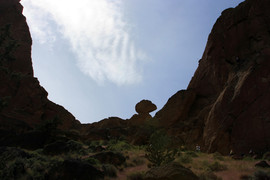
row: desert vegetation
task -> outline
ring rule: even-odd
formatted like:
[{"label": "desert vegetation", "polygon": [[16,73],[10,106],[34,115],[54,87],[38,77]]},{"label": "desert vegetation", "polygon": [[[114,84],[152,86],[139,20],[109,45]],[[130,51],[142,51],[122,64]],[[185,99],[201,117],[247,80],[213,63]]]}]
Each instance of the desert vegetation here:
[{"label": "desert vegetation", "polygon": [[[256,159],[247,156],[240,160],[236,160],[229,156],[224,156],[217,152],[212,154],[203,153],[190,150],[183,150],[180,148],[172,148],[170,138],[160,131],[156,131],[151,137],[148,145],[138,146],[133,145],[123,140],[107,140],[85,142],[78,140],[61,138],[58,136],[55,141],[47,144],[42,148],[34,150],[29,150],[19,147],[0,147],[0,179],[6,180],[11,179],[71,179],[74,177],[82,179],[111,179],[124,179],[135,180],[146,179],[152,169],[166,167],[164,171],[174,171],[168,168],[182,167],[191,170],[199,179],[204,180],[235,179],[269,179],[270,175],[270,169],[256,166],[254,165],[263,160],[269,164],[269,158],[267,153],[260,159]],[[174,166],[167,166],[166,165],[174,163]]]}]

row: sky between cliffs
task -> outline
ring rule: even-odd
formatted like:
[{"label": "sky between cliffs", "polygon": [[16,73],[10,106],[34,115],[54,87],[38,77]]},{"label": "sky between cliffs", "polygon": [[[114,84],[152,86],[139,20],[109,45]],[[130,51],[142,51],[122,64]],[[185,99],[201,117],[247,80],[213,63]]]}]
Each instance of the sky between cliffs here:
[{"label": "sky between cliffs", "polygon": [[126,119],[136,113],[134,108],[137,102],[143,99],[149,99],[161,109],[168,99],[179,90],[186,88],[198,65],[198,61],[202,55],[210,32],[214,23],[224,9],[238,5],[242,0],[115,0],[22,0],[21,2],[24,7],[24,14],[27,20],[33,40],[32,57],[35,76],[49,93],[49,99],[63,106],[68,110],[79,120],[83,123],[92,123],[111,116],[116,116]]}]

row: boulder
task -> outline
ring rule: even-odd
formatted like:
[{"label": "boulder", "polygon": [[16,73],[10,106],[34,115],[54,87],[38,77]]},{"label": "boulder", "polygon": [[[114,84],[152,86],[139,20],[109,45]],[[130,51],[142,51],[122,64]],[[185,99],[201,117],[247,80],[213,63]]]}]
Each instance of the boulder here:
[{"label": "boulder", "polygon": [[135,108],[136,112],[140,114],[149,113],[156,110],[157,108],[157,106],[150,101],[148,100],[144,100],[140,101],[140,102],[136,104]]},{"label": "boulder", "polygon": [[270,168],[270,165],[265,161],[261,161],[257,163],[256,162],[255,167],[267,168]]},{"label": "boulder", "polygon": [[75,180],[73,179],[88,180],[90,179],[95,180],[99,180],[104,179],[104,175],[103,172],[97,169],[88,163],[80,160],[70,159],[68,159],[61,163],[56,167],[49,172],[46,178],[54,180],[58,179]]},{"label": "boulder", "polygon": [[78,152],[84,150],[81,143],[71,140],[56,140],[56,141],[46,145],[45,146],[43,150],[44,154],[49,155],[58,155],[67,153],[72,152]]},{"label": "boulder", "polygon": [[82,130],[81,134],[85,136],[83,137],[88,140],[102,140],[119,139],[128,135],[128,125],[127,121],[117,117],[110,117],[97,122],[90,124],[86,124],[82,125]]},{"label": "boulder", "polygon": [[270,161],[270,152],[266,152],[263,156],[263,159],[266,160]]},{"label": "boulder", "polygon": [[152,116],[150,114],[146,113],[141,113],[143,114],[134,114],[128,121],[130,125],[141,126],[143,126],[147,120],[151,120]]},{"label": "boulder", "polygon": [[158,167],[153,168],[148,171],[145,176],[144,180],[184,180],[198,180],[199,178],[190,170],[177,163],[172,163]]}]

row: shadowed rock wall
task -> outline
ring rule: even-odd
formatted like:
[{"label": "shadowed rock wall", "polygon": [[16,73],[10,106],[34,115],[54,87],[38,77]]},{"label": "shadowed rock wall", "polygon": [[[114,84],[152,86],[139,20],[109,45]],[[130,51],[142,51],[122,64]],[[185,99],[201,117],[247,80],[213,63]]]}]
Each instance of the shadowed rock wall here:
[{"label": "shadowed rock wall", "polygon": [[210,152],[219,151],[227,155],[231,149],[239,153],[246,153],[251,149],[259,152],[269,150],[270,146],[270,95],[269,91],[270,85],[270,0],[247,0],[236,7],[225,10],[216,22],[209,36],[207,44],[204,53],[197,69],[187,89],[176,93],[156,115],[162,126],[167,128],[169,132],[177,137],[182,141],[191,145],[198,143],[202,145],[204,150]]},{"label": "shadowed rock wall", "polygon": [[80,124],[71,114],[62,107],[53,103],[47,99],[47,92],[39,85],[39,81],[33,77],[33,71],[31,57],[31,51],[32,41],[26,21],[25,17],[22,14],[23,7],[21,5],[18,0],[0,0],[0,129],[8,130],[21,131],[28,130],[45,121],[49,121],[56,118],[62,122],[61,129],[78,128]]}]

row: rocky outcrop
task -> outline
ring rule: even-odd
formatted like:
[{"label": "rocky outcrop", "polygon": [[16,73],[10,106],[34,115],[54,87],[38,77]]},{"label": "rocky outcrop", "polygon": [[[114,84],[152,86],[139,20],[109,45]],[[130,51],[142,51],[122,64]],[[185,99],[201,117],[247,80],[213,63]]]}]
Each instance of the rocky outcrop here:
[{"label": "rocky outcrop", "polygon": [[135,109],[139,114],[135,114],[129,119],[124,120],[120,118],[116,117],[110,117],[94,123],[90,124],[86,124],[82,125],[82,134],[86,140],[97,140],[124,139],[134,144],[142,145],[147,143],[150,136],[153,130],[153,129],[149,127],[153,120],[152,117],[149,113],[153,111],[157,108],[155,104],[148,100],[143,100],[136,104]]},{"label": "rocky outcrop", "polygon": [[119,139],[123,137],[127,137],[130,132],[128,128],[128,126],[127,121],[117,117],[109,117],[109,118],[101,120],[101,121],[90,124],[83,124],[83,130],[81,134],[83,135],[85,140],[102,140]]},{"label": "rocky outcrop", "polygon": [[270,96],[269,92],[270,84],[270,76],[269,72],[270,68],[270,1],[266,0],[247,0],[235,8],[231,8],[224,11],[215,24],[209,36],[207,44],[204,53],[197,69],[187,89],[179,92],[169,99],[166,105],[154,116],[160,121],[161,125],[166,127],[170,133],[176,137],[181,141],[192,146],[199,143],[205,151],[211,152],[218,151],[228,155],[230,149],[237,153],[247,153],[251,149],[257,152],[263,152],[270,148],[270,116],[269,112],[270,106]]},{"label": "rocky outcrop", "polygon": [[62,129],[79,128],[80,124],[69,112],[62,107],[48,100],[47,95],[49,94],[40,85],[38,79],[33,77],[33,71],[31,57],[31,49],[32,41],[26,21],[25,17],[22,14],[23,7],[21,5],[18,0],[0,0],[0,133],[3,133],[7,131],[11,131],[19,133],[33,129],[37,125],[47,121],[57,119],[62,122],[60,125]]},{"label": "rocky outcrop", "polygon": [[129,120],[129,124],[130,123],[133,125],[139,126],[144,125],[146,121],[151,119],[152,117],[149,113],[156,110],[157,108],[155,104],[154,104],[149,100],[143,100],[136,104],[135,109],[138,114],[134,114]]},{"label": "rocky outcrop", "polygon": [[255,167],[267,168],[270,168],[270,165],[265,161],[261,161],[257,163],[256,162]]}]

